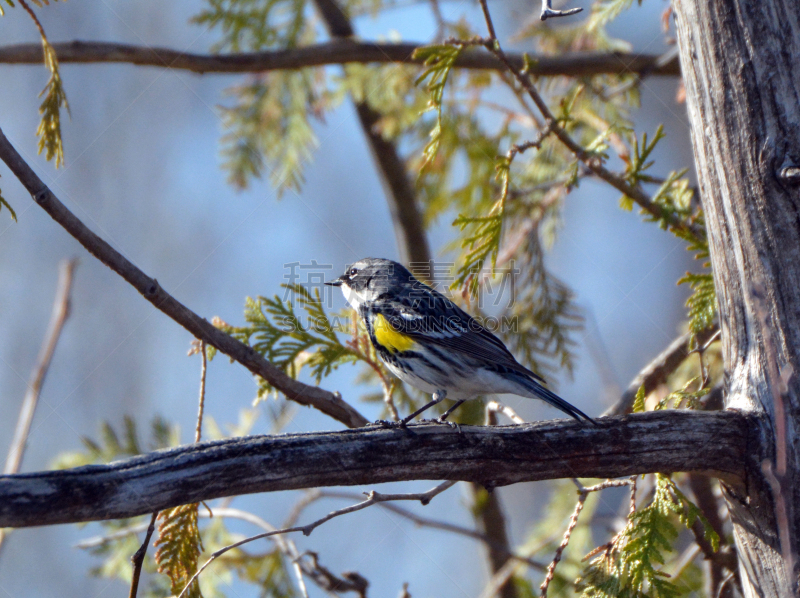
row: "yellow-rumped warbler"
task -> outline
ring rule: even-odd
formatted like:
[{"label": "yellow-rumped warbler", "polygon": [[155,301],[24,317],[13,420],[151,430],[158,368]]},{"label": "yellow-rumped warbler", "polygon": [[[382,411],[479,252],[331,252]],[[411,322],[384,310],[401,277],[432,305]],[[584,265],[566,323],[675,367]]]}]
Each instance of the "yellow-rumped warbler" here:
[{"label": "yellow-rumped warbler", "polygon": [[540,384],[543,379],[517,362],[505,345],[479,322],[441,294],[419,281],[403,266],[390,260],[366,257],[352,265],[341,277],[324,284],[341,287],[347,301],[364,321],[370,339],[382,361],[400,379],[418,389],[433,394],[430,402],[398,423],[401,427],[418,415],[447,397],[457,402],[439,417],[438,421],[444,423],[448,415],[465,401],[484,394],[505,393],[543,400],[578,420],[594,421],[585,414]]}]

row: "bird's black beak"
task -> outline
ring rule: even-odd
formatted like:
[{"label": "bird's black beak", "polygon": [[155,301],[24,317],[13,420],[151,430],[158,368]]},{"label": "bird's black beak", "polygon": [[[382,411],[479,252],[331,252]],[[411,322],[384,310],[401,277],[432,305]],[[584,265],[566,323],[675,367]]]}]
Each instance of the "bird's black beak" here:
[{"label": "bird's black beak", "polygon": [[343,277],[342,277],[323,283],[328,286],[340,287],[343,283]]}]

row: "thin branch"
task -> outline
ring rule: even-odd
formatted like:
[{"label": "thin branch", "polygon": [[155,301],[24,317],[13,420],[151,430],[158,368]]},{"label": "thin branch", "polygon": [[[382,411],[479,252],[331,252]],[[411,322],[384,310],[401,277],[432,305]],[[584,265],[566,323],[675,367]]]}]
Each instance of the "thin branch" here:
[{"label": "thin branch", "polygon": [[218,329],[182,304],[163,289],[154,278],[148,276],[105,241],[93,232],[66,208],[23,159],[0,130],[0,157],[32,196],[33,200],[94,256],[117,273],[157,308],[198,338],[240,363],[253,373],[262,377],[289,399],[304,405],[310,405],[350,427],[358,427],[368,424],[367,419],[335,393],[294,380],[251,348]]},{"label": "thin branch", "polygon": [[[17,473],[20,469],[32,423],[43,383],[50,366],[54,352],[70,310],[70,299],[74,270],[77,264],[77,259],[61,261],[56,294],[47,331],[22,404],[3,473],[7,475]],[[7,534],[0,528],[0,552]]]},{"label": "thin branch", "polygon": [[[422,65],[424,60],[414,57],[415,51],[426,45],[419,43],[387,43],[358,41],[351,39],[336,39],[328,42],[297,48],[249,53],[235,53],[214,55],[185,53],[166,48],[140,46],[117,43],[76,41],[52,44],[62,64],[116,63],[184,70],[200,74],[227,73],[252,73],[351,63],[392,63]],[[529,71],[533,76],[569,76],[580,77],[603,74],[621,74],[640,73],[656,76],[680,77],[680,66],[677,59],[660,63],[661,56],[656,54],[635,54],[618,52],[564,54],[559,56],[531,55]],[[0,46],[0,64],[41,64],[43,56],[41,44],[28,43]],[[463,51],[457,59],[454,67],[463,69],[504,71],[506,67],[492,55],[476,51]],[[519,69],[525,68],[522,54],[507,54],[508,60]]]},{"label": "thin branch", "polygon": [[455,482],[448,481],[440,484],[428,491],[423,493],[391,494],[382,494],[372,491],[367,494],[367,499],[357,504],[334,511],[323,517],[305,526],[298,526],[270,531],[250,537],[224,547],[211,554],[209,558],[190,579],[177,598],[182,598],[187,590],[205,569],[215,560],[232,549],[256,540],[273,536],[296,532],[301,532],[307,536],[315,529],[326,522],[334,518],[364,509],[380,502],[400,500],[418,500],[421,504],[426,505],[437,495],[453,486]]},{"label": "thin branch", "polygon": [[546,598],[549,586],[553,579],[555,574],[555,570],[562,557],[564,551],[568,545],[573,531],[577,524],[581,512],[590,493],[600,491],[607,488],[613,487],[630,486],[635,484],[635,475],[631,479],[625,480],[607,480],[601,483],[588,487],[581,488],[578,493],[579,497],[575,508],[570,518],[569,523],[561,543],[556,550],[554,557],[548,568],[545,578],[540,587],[541,593],[541,598]]},{"label": "thin branch", "polygon": [[[392,503],[384,503],[379,506],[389,511],[412,522],[415,526],[441,530],[473,539],[482,542],[487,546],[499,550],[505,550],[506,557],[541,571],[546,571],[546,566],[538,561],[510,551],[508,546],[503,547],[486,535],[474,530],[461,526],[445,522],[422,517]],[[340,491],[325,491],[313,490],[308,495],[312,494],[315,500],[326,498],[338,498],[351,500],[359,497],[356,493]],[[305,501],[307,505],[311,501]]]},{"label": "thin branch", "polygon": [[497,37],[492,18],[488,8],[488,4],[487,0],[480,0],[480,5],[484,15],[485,20],[489,34],[490,41],[497,42]]},{"label": "thin branch", "polygon": [[498,425],[496,414],[501,413],[510,419],[514,424],[525,424],[526,422],[510,407],[502,404],[494,400],[488,402],[486,406],[485,419],[487,425]]},{"label": "thin branch", "polygon": [[[34,22],[39,32],[42,39],[46,41],[46,36],[45,32],[41,23],[33,11],[24,0],[19,0],[20,5],[29,15]],[[41,62],[41,58],[40,56],[39,62]]]},{"label": "thin branch", "polygon": [[59,269],[59,274],[56,294],[47,331],[21,407],[14,435],[4,469],[4,474],[13,474],[19,471],[25,450],[30,429],[42,387],[65,323],[70,314],[70,299],[74,270],[77,264],[77,259],[61,261]]},{"label": "thin branch", "polygon": [[[334,576],[326,568],[319,564],[316,558],[312,558],[313,563],[309,564],[303,557],[311,553],[300,554],[292,541],[280,535],[270,537],[286,557],[297,563],[305,574],[324,590],[337,592],[352,591],[359,591],[364,582],[359,580],[360,576],[354,573],[344,574],[342,578]],[[90,549],[106,545],[119,539],[145,531],[147,524],[143,522],[108,534],[85,539],[76,544],[75,548]],[[231,518],[247,522],[268,532],[278,529],[255,514],[239,509],[227,507],[215,507],[213,517]],[[202,519],[211,519],[211,512],[200,511],[197,516]]]},{"label": "thin branch", "polygon": [[207,365],[207,354],[205,341],[200,340],[201,369],[200,388],[199,395],[198,412],[195,437],[195,443],[200,442],[202,429],[202,424],[204,409],[206,383]]},{"label": "thin branch", "polygon": [[500,588],[509,582],[519,565],[515,562],[509,559],[503,567],[492,576],[480,595],[480,598],[495,598]]},{"label": "thin branch", "polygon": [[679,578],[685,568],[691,564],[701,552],[700,548],[696,543],[688,545],[675,561],[675,562],[671,564],[672,570],[668,575],[672,578],[675,579]]},{"label": "thin branch", "polygon": [[[297,577],[298,583],[298,587],[300,591],[300,595],[304,598],[309,598],[303,575],[303,572],[299,562],[295,559],[292,563],[292,566],[295,571]],[[182,596],[185,591],[189,587],[188,584],[180,596]]]},{"label": "thin branch", "polygon": [[415,479],[476,481],[490,488],[526,481],[580,477],[614,478],[652,472],[706,471],[736,488],[749,458],[758,416],[731,411],[711,412],[659,411],[599,420],[597,427],[565,420],[510,426],[461,426],[461,433],[430,424],[411,425],[407,430],[385,430],[377,426],[356,430],[237,438],[206,442],[154,452],[107,464],[0,477],[0,527],[17,527],[132,517],[183,504],[227,496],[326,486],[353,486]]},{"label": "thin branch", "polygon": [[145,538],[139,549],[134,554],[131,558],[133,569],[129,598],[136,598],[138,590],[139,582],[142,568],[149,543],[155,528],[155,523],[158,516],[158,510],[152,514],[146,533]]},{"label": "thin branch", "polygon": [[[284,522],[283,527],[293,527],[296,523],[303,511],[310,505],[325,497],[339,497],[334,493],[324,495],[320,489],[314,488],[305,492],[301,499],[296,502]],[[351,493],[344,493],[343,498],[350,499],[357,499],[361,497]]]}]

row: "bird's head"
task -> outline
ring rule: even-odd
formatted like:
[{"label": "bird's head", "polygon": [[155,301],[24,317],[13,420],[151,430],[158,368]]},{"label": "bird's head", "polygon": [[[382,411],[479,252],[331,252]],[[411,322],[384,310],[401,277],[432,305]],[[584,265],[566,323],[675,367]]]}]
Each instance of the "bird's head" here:
[{"label": "bird's head", "polygon": [[344,295],[349,304],[357,311],[364,302],[370,302],[387,293],[394,296],[407,287],[417,282],[413,276],[405,267],[398,263],[387,259],[377,258],[364,258],[348,267],[343,275],[324,284],[341,287]]}]

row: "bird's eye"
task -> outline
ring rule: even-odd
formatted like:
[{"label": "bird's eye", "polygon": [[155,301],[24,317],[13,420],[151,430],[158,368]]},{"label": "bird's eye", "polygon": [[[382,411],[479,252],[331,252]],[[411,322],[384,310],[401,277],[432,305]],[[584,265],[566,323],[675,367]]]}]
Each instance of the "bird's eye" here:
[{"label": "bird's eye", "polygon": [[349,272],[349,276],[351,277],[355,275],[358,271],[356,268],[351,268]]}]

